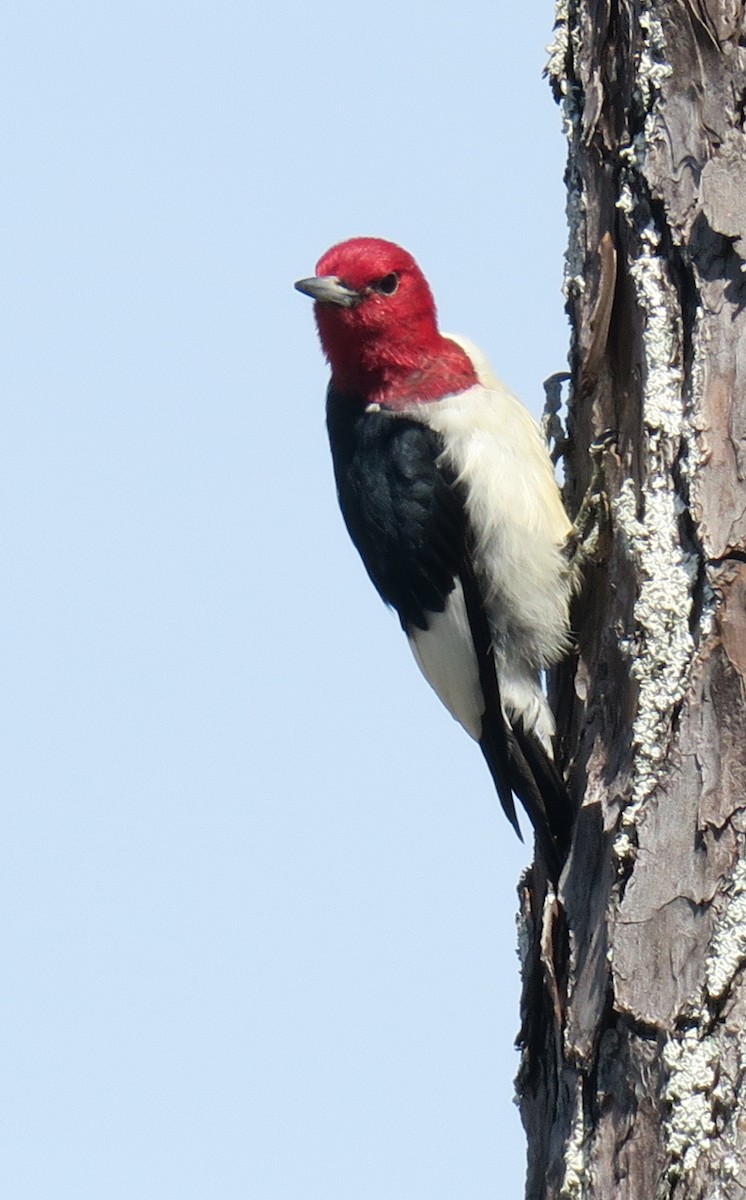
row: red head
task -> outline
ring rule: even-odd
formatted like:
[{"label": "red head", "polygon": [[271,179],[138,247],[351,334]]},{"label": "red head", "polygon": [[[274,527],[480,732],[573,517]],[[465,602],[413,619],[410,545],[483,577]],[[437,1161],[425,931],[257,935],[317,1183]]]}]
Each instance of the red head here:
[{"label": "red head", "polygon": [[315,312],[321,343],[331,366],[334,387],[360,396],[368,402],[374,401],[397,407],[412,401],[429,401],[468,388],[477,381],[474,369],[465,352],[438,332],[435,304],[428,284],[410,253],[393,243],[375,238],[356,238],[331,247],[317,263],[317,277],[299,281],[295,287],[316,299]]}]

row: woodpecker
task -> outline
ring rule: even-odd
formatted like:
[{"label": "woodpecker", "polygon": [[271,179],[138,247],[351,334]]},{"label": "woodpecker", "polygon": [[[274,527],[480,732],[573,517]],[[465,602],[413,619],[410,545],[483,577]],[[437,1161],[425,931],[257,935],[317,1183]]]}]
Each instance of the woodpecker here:
[{"label": "woodpecker", "polygon": [[315,276],[299,280],[294,287],[313,299],[320,341],[332,371],[327,396],[327,424],[339,502],[346,527],[380,596],[397,614],[418,666],[447,709],[481,747],[505,813],[520,837],[513,796],[518,796],[530,817],[549,868],[558,870],[566,854],[574,814],[552,755],[554,721],[541,685],[541,672],[559,660],[569,649],[569,606],[574,583],[565,548],[572,527],[561,500],[546,443],[529,412],[495,377],[482,353],[468,339],[439,331],[431,288],[410,253],[389,240],[359,237],[332,246],[317,263]]}]

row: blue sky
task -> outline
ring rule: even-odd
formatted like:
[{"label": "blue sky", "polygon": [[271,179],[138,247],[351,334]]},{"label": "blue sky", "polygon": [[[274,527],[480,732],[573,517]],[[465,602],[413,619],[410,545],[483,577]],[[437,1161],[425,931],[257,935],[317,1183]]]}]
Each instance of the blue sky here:
[{"label": "blue sky", "polygon": [[447,13],[428,5],[173,3],[25,3],[7,15],[2,76],[5,160],[2,484],[2,790],[3,1100],[0,1190],[8,1200],[198,1200],[483,1200],[522,1195],[523,1137],[512,1101],[518,985],[514,922],[516,881],[528,857],[505,821],[478,751],[432,696],[348,543],[336,506],[322,414],[326,374],[307,301],[291,288],[332,242],[357,234],[385,236],[410,248],[432,282],[444,326],[480,342],[504,380],[536,409],[544,376],[566,365],[567,335],[560,288],[565,237],[561,120],[542,75],[553,9],[468,0]]}]

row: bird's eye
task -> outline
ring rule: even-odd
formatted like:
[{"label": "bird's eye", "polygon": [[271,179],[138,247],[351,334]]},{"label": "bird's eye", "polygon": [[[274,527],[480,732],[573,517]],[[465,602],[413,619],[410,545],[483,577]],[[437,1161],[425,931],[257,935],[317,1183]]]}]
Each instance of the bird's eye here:
[{"label": "bird's eye", "polygon": [[399,285],[399,276],[395,272],[391,272],[379,280],[375,285],[375,289],[385,295],[391,295],[395,293]]}]

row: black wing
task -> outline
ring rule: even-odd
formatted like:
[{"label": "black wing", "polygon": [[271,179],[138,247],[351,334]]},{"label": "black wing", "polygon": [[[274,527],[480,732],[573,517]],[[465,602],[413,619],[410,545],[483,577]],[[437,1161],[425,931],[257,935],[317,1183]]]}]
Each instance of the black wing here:
[{"label": "black wing", "polygon": [[367,412],[359,402],[329,390],[327,417],[339,503],[346,526],[373,583],[385,602],[397,610],[403,628],[428,629],[428,613],[442,612],[458,577],[465,536],[465,517],[461,503],[436,461],[442,449],[438,436],[422,424],[384,411]]}]

